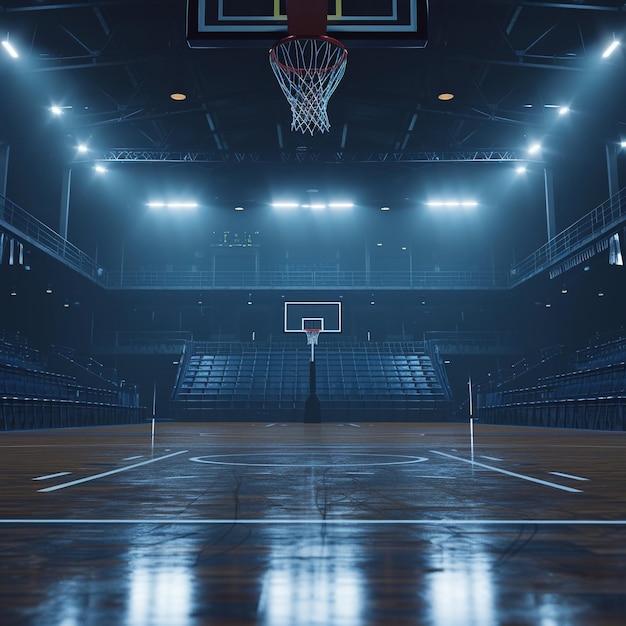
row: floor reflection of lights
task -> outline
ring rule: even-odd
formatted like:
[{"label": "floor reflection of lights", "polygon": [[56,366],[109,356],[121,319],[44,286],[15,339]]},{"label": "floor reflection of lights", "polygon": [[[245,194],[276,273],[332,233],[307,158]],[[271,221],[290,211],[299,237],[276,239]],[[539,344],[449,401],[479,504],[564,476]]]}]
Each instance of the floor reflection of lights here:
[{"label": "floor reflection of lights", "polygon": [[263,623],[275,626],[293,626],[299,624],[326,626],[333,625],[359,626],[366,623],[365,582],[356,562],[356,556],[351,545],[334,544],[331,549],[321,542],[312,537],[310,542],[303,540],[300,545],[294,546],[288,543],[277,542],[273,547],[268,569],[263,578],[259,610],[259,616]]},{"label": "floor reflection of lights", "polygon": [[133,626],[185,626],[188,622],[192,606],[192,575],[189,567],[156,562],[151,556],[147,555],[129,559],[128,612],[126,623]]}]

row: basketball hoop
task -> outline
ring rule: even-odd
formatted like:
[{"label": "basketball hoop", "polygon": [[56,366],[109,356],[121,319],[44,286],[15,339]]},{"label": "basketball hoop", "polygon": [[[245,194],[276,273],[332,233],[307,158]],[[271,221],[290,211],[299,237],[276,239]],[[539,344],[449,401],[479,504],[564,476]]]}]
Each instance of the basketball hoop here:
[{"label": "basketball hoop", "polygon": [[292,120],[291,129],[314,135],[315,131],[326,132],[331,128],[327,113],[327,106],[330,98],[344,75],[347,59],[347,50],[341,42],[325,35],[315,37],[290,35],[274,44],[269,51],[269,62],[292,111]]},{"label": "basketball hoop", "polygon": [[321,330],[322,329],[305,329],[304,333],[305,332],[307,336],[307,345],[311,345],[313,346],[318,344],[318,340]]}]

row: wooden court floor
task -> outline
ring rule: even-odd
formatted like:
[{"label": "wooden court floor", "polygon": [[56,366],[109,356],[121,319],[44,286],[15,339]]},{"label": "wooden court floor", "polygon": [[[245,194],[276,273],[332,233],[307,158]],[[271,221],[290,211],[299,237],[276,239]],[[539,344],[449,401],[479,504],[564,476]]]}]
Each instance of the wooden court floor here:
[{"label": "wooden court floor", "polygon": [[325,626],[406,625],[435,626],[602,626],[626,624],[626,433],[542,429],[475,425],[472,440],[468,424],[191,424],[157,423],[153,440],[150,425],[1,433],[2,477],[0,491],[0,623],[4,626],[188,626],[211,625]]}]

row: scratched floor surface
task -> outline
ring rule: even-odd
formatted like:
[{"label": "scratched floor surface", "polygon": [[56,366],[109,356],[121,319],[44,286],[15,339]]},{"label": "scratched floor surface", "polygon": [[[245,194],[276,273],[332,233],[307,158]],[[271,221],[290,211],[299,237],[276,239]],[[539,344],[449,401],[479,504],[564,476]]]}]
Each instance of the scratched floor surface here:
[{"label": "scratched floor surface", "polygon": [[4,626],[192,626],[209,625],[328,626],[414,625],[427,626],[602,626],[626,624],[626,433],[476,426],[472,443],[467,424],[157,424],[153,441],[150,426],[0,433],[2,476],[0,484],[0,623]]}]

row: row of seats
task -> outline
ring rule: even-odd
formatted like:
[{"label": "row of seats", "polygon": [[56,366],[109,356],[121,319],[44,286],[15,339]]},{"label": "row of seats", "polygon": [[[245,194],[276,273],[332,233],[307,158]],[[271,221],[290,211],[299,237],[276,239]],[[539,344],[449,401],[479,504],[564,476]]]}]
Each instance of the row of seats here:
[{"label": "row of seats", "polygon": [[541,379],[540,384],[535,386],[521,389],[515,389],[485,393],[480,399],[481,405],[485,407],[493,407],[520,404],[551,402],[557,400],[575,400],[601,397],[626,395],[626,361],[605,366],[561,374]]},{"label": "row of seats", "polygon": [[[309,392],[310,349],[306,346],[298,348],[282,347],[236,350],[231,349],[225,354],[192,354],[184,365],[177,388],[173,391],[173,400],[180,403],[225,404],[252,406],[275,404],[293,406],[304,402]],[[427,401],[440,401],[445,399],[445,393],[426,354],[382,354],[376,343],[366,346],[318,349],[316,353],[316,393],[323,403],[377,403],[388,402],[397,407]]]},{"label": "row of seats", "polygon": [[136,424],[144,422],[147,416],[145,408],[136,407],[132,408],[104,403],[64,400],[53,400],[38,398],[18,398],[5,396],[0,398],[0,430],[17,430],[47,428],[55,428],[122,424]]},{"label": "row of seats", "polygon": [[48,400],[76,401],[86,403],[103,403],[113,405],[121,405],[135,404],[133,396],[125,390],[121,394],[120,392],[80,385],[74,377],[0,362],[0,392],[3,396],[15,398],[38,398]]}]

